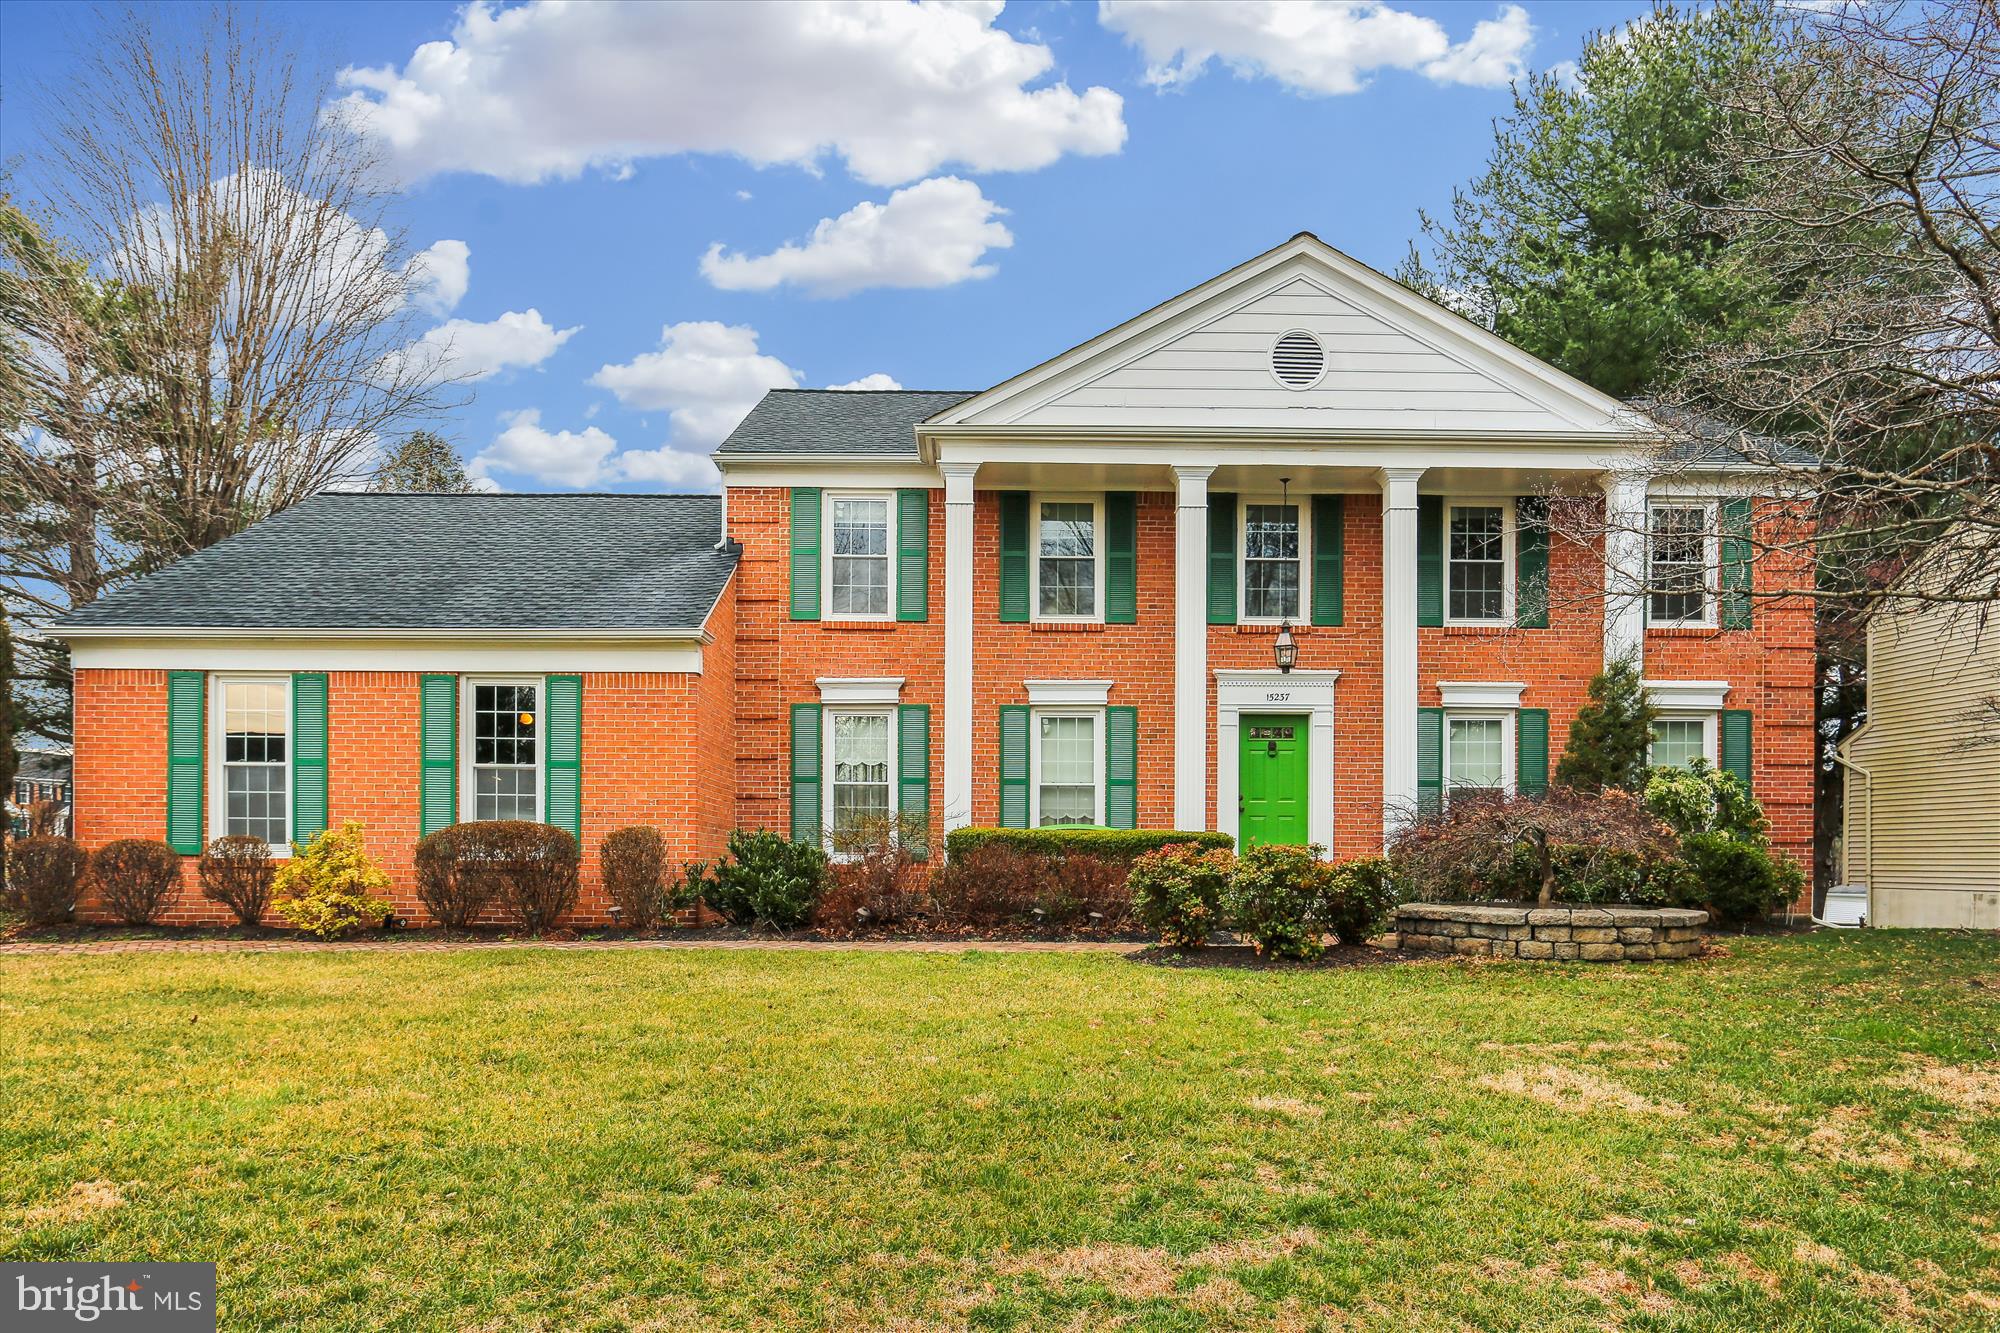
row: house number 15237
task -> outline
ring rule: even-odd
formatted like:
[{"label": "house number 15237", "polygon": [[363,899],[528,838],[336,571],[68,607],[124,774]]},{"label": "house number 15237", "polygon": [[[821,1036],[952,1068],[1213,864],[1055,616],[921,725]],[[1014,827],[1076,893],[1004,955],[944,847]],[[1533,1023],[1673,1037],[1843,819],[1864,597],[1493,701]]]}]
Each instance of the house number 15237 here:
[{"label": "house number 15237", "polygon": [[1288,702],[1290,697],[1290,691],[1272,691],[1266,693],[1266,703],[1277,703]]}]

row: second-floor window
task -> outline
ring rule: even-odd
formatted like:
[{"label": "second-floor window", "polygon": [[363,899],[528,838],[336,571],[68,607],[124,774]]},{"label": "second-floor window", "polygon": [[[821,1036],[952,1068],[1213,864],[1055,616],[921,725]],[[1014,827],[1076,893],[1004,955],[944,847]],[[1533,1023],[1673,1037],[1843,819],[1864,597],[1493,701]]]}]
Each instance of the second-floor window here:
[{"label": "second-floor window", "polygon": [[1036,503],[1036,618],[1058,620],[1091,620],[1101,615],[1098,504],[1092,500],[1042,500]]},{"label": "second-floor window", "polygon": [[829,590],[828,615],[862,619],[889,617],[891,610],[891,497],[884,495],[835,495],[829,498],[830,551],[827,584]]},{"label": "second-floor window", "polygon": [[1508,616],[1508,507],[1501,504],[1450,504],[1446,532],[1447,598],[1446,619],[1453,622],[1500,622]]},{"label": "second-floor window", "polygon": [[1648,572],[1648,618],[1651,623],[1665,625],[1705,625],[1712,621],[1709,592],[1713,548],[1711,532],[1714,525],[1712,507],[1703,504],[1653,505],[1650,510]]},{"label": "second-floor window", "polygon": [[1299,620],[1302,601],[1302,575],[1300,506],[1294,503],[1245,503],[1243,511],[1244,552],[1242,617],[1246,620]]}]

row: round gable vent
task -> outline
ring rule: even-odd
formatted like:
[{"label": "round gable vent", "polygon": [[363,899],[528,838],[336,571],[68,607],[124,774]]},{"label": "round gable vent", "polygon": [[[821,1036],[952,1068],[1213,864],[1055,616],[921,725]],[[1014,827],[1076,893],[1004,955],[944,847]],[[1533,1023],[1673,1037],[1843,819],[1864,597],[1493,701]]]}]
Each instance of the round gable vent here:
[{"label": "round gable vent", "polygon": [[1325,351],[1315,336],[1305,330],[1294,330],[1282,334],[1273,346],[1271,354],[1271,369],[1276,379],[1287,387],[1296,390],[1308,389],[1318,382],[1325,369]]}]

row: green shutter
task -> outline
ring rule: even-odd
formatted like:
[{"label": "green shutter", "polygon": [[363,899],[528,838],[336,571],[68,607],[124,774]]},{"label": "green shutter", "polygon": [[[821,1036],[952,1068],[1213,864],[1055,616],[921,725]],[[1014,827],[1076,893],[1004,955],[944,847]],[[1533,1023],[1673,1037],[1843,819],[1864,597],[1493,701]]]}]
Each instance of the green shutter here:
[{"label": "green shutter", "polygon": [[458,696],[458,680],[453,675],[427,675],[420,677],[420,835],[427,835],[457,823],[457,739],[456,707]]},{"label": "green shutter", "polygon": [[1516,499],[1516,623],[1520,628],[1548,628],[1548,571],[1549,547],[1548,501],[1540,496],[1524,496]]},{"label": "green shutter", "polygon": [[1437,813],[1442,807],[1444,710],[1440,708],[1419,708],[1417,722],[1417,813],[1420,818],[1427,818]]},{"label": "green shutter", "polygon": [[1517,790],[1523,795],[1540,795],[1546,792],[1548,785],[1549,757],[1549,710],[1540,708],[1522,708],[1517,711]]},{"label": "green shutter", "polygon": [[791,836],[794,842],[819,843],[823,836],[822,791],[822,710],[819,704],[793,704],[791,712]]},{"label": "green shutter", "polygon": [[1443,581],[1444,501],[1440,496],[1419,496],[1417,520],[1417,623],[1424,628],[1443,625]]},{"label": "green shutter", "polygon": [[1106,750],[1105,825],[1110,828],[1132,829],[1137,827],[1136,804],[1136,707],[1111,706],[1105,712]]},{"label": "green shutter", "polygon": [[999,711],[1000,759],[999,826],[1010,828],[1028,827],[1029,737],[1029,709],[1025,706],[1002,706]]},{"label": "green shutter", "polygon": [[791,555],[790,618],[796,621],[814,621],[820,618],[822,492],[819,488],[793,488],[790,493]]},{"label": "green shutter", "polygon": [[999,497],[999,620],[1003,623],[1025,623],[1030,619],[1029,496],[1024,492],[1002,492]]},{"label": "green shutter", "polygon": [[328,681],[324,672],[293,673],[291,686],[293,725],[291,743],[292,813],[291,836],[294,846],[303,848],[328,826]]},{"label": "green shutter", "polygon": [[1136,494],[1129,492],[1112,492],[1105,495],[1105,524],[1106,574],[1105,619],[1108,624],[1130,624],[1136,622]]},{"label": "green shutter", "polygon": [[545,807],[544,822],[562,828],[581,839],[581,784],[582,676],[560,675],[546,678],[542,736],[544,745]]},{"label": "green shutter", "polygon": [[1720,713],[1720,768],[1738,776],[1747,791],[1752,788],[1752,715],[1749,710],[1725,709]]},{"label": "green shutter", "polygon": [[182,855],[199,855],[204,847],[203,813],[206,680],[203,672],[175,671],[167,673],[167,737],[168,759],[166,824],[168,843]]},{"label": "green shutter", "polygon": [[1208,543],[1207,620],[1211,625],[1234,625],[1237,617],[1236,564],[1236,519],[1237,497],[1230,493],[1210,493],[1208,497]]},{"label": "green shutter", "polygon": [[898,814],[907,832],[914,829],[919,846],[927,845],[930,803],[929,722],[930,708],[926,705],[901,705],[898,709]]},{"label": "green shutter", "polygon": [[928,576],[929,491],[922,489],[904,489],[897,492],[898,519],[897,558],[897,617],[898,621],[921,622],[927,620],[928,594]]},{"label": "green shutter", "polygon": [[1343,624],[1344,608],[1344,496],[1336,495],[1314,495],[1312,502],[1312,531],[1313,553],[1311,624],[1321,626],[1339,626]]},{"label": "green shutter", "polygon": [[1749,629],[1752,624],[1751,521],[1752,501],[1746,497],[1723,501],[1721,508],[1721,627],[1725,629]]}]

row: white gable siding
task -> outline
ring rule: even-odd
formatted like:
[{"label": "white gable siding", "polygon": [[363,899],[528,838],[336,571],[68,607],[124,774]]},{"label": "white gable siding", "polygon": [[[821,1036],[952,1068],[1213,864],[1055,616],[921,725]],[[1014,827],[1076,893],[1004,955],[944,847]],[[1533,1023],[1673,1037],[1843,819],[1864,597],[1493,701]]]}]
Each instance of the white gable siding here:
[{"label": "white gable siding", "polygon": [[[1122,348],[1128,359],[1106,367],[1014,419],[1023,425],[1280,427],[1305,430],[1562,431],[1573,424],[1475,358],[1414,336],[1383,315],[1363,308],[1303,276],[1293,276],[1275,288],[1171,335],[1150,348]],[[1293,329],[1307,329],[1319,339],[1327,355],[1327,372],[1310,390],[1287,389],[1270,374],[1270,350],[1280,334]]]},{"label": "white gable siding", "polygon": [[1975,616],[1930,609],[1877,614],[1868,631],[1868,724],[1845,748],[1847,758],[1872,774],[1872,783],[1849,772],[1842,851],[1846,882],[1872,885],[1875,925],[2000,928],[2000,746],[1965,747],[1982,701],[2000,696],[2000,627],[1988,626],[1982,641]]}]

